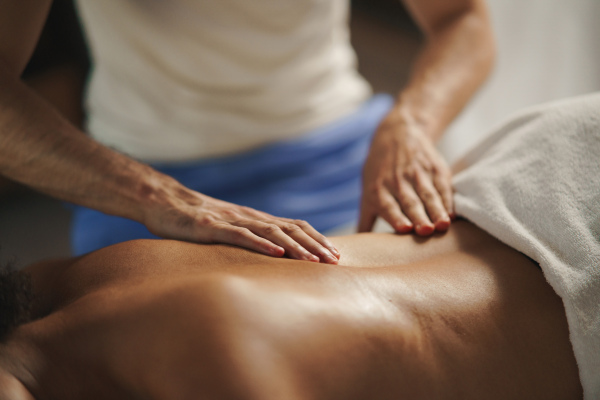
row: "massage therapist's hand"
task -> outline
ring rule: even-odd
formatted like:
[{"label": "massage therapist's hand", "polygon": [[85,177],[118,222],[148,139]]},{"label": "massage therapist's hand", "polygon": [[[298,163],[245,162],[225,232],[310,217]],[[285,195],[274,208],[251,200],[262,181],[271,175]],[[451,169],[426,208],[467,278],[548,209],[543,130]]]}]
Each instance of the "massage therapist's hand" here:
[{"label": "massage therapist's hand", "polygon": [[256,210],[215,199],[179,186],[175,186],[174,193],[167,201],[152,208],[145,218],[145,224],[149,230],[158,236],[202,243],[217,243],[230,244],[250,249],[268,255],[278,257],[285,255],[291,258],[310,261],[337,264],[340,255],[332,244],[305,221],[280,218]]},{"label": "massage therapist's hand", "polygon": [[359,232],[371,231],[377,216],[383,217],[397,232],[404,233],[414,230],[418,235],[429,235],[437,231],[447,230],[454,215],[450,170],[430,139],[424,135],[417,122],[409,122],[396,111],[392,111],[383,121],[376,133],[363,172],[363,189],[359,227]]},{"label": "massage therapist's hand", "polygon": [[160,237],[204,243],[222,243],[240,246],[273,256],[286,256],[297,259],[336,264],[340,256],[328,240],[305,222],[284,219],[214,199],[188,189],[174,179],[155,170],[149,166],[106,147],[79,131],[21,82],[14,68],[3,68],[0,56],[0,174],[62,200],[98,210],[104,213],[134,220],[144,224],[153,233]]}]

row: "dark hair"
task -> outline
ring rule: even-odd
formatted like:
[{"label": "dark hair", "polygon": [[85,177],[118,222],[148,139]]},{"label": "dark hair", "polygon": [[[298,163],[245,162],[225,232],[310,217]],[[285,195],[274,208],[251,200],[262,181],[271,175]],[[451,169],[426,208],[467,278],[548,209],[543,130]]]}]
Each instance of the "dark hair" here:
[{"label": "dark hair", "polygon": [[30,278],[25,272],[17,271],[8,264],[0,264],[0,341],[4,339],[10,332],[18,326],[29,321],[31,317],[33,298]]}]

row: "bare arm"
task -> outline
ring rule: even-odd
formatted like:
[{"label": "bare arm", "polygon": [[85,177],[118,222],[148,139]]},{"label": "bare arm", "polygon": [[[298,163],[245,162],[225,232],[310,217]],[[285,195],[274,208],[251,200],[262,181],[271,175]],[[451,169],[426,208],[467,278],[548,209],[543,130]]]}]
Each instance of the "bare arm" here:
[{"label": "bare arm", "polygon": [[463,108],[490,72],[494,57],[494,42],[485,4],[483,0],[454,0],[450,1],[436,0],[405,0],[407,7],[425,34],[427,42],[415,63],[412,76],[407,87],[401,92],[396,108],[399,113],[406,113],[404,117],[411,122],[418,124],[423,134],[433,140],[438,140],[448,125]]},{"label": "bare arm", "polygon": [[485,5],[482,0],[405,0],[406,5],[426,36],[426,43],[415,63],[409,83],[399,95],[395,106],[381,124],[374,139],[364,172],[364,190],[359,231],[370,231],[377,216],[381,216],[400,232],[415,230],[418,234],[427,235],[448,229],[453,212],[453,207],[450,170],[433,145],[440,138],[448,125],[462,109],[489,73],[494,58],[494,43]]},{"label": "bare arm", "polygon": [[273,256],[281,256],[285,253],[294,258],[335,263],[337,252],[325,238],[304,222],[279,218],[254,210],[217,200],[185,188],[173,179],[123,155],[106,148],[83,134],[22,83],[19,77],[33,50],[51,2],[24,0],[0,2],[0,174],[58,198],[143,223],[155,234],[164,237],[200,242],[217,242],[234,244]]}]

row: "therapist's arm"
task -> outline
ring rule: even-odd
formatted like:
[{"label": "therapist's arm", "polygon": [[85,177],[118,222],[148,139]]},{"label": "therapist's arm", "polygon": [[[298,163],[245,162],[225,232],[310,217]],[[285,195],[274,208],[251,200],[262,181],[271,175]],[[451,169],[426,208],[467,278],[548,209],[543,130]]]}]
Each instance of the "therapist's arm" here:
[{"label": "therapist's arm", "polygon": [[221,201],[187,189],[171,178],[95,142],[73,126],[55,110],[21,82],[20,76],[34,48],[51,4],[49,0],[0,1],[0,174],[60,199],[96,209],[106,213],[132,219],[145,224],[151,232],[162,237],[196,242],[233,244],[273,256],[287,255],[299,259],[337,263],[337,251],[325,238],[305,222],[279,218],[248,208]]},{"label": "therapist's arm", "polygon": [[363,173],[363,191],[359,231],[370,231],[378,215],[388,222],[399,232],[409,232],[413,230],[421,236],[448,229],[453,212],[451,173],[444,159],[435,147],[435,142],[440,138],[451,121],[455,118],[488,75],[494,59],[494,41],[484,0],[403,0],[406,6],[426,36],[426,43],[415,63],[407,86],[401,91],[391,112],[386,116],[376,132]]}]

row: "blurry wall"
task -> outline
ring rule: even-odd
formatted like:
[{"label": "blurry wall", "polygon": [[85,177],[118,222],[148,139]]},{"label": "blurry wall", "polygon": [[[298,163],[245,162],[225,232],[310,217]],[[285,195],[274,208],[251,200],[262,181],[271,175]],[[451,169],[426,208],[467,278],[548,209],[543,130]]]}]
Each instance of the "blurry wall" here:
[{"label": "blurry wall", "polygon": [[443,139],[440,146],[448,159],[454,160],[479,141],[483,139],[490,130],[518,110],[528,106],[571,96],[600,90],[600,0],[487,0],[497,41],[497,62],[491,77],[477,96],[452,126]]}]

